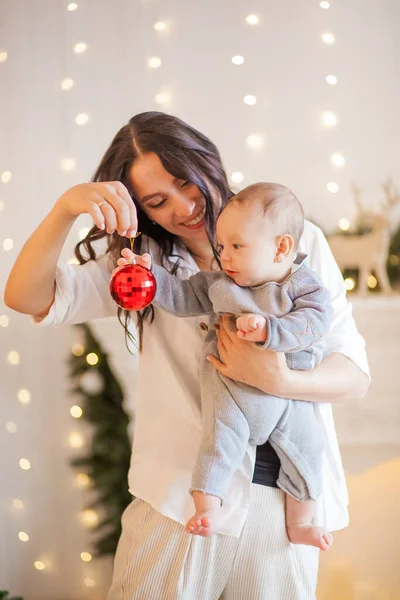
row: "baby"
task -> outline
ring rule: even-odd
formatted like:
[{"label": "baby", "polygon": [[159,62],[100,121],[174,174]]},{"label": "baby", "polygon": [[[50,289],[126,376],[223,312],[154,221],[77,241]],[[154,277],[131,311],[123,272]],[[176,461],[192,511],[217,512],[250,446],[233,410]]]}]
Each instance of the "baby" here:
[{"label": "baby", "polygon": [[[317,276],[307,265],[306,256],[296,252],[303,230],[304,217],[301,205],[293,193],[284,186],[270,183],[257,183],[246,188],[230,199],[218,218],[216,229],[217,250],[222,267],[222,271],[200,272],[186,280],[182,281],[151,261],[151,257],[145,253],[139,261],[152,270],[157,282],[157,292],[153,304],[175,315],[185,317],[212,314],[212,325],[216,325],[220,315],[231,315],[239,337],[263,348],[286,353],[288,368],[305,370],[313,368],[322,358],[322,337],[329,329],[331,313],[329,292],[323,287]],[[333,540],[331,533],[313,524],[315,501],[321,492],[321,477],[324,436],[321,426],[315,417],[312,403],[275,397],[221,375],[205,358],[210,354],[218,355],[215,327],[211,326],[205,338],[201,377],[201,390],[203,425],[202,439],[193,474],[191,491],[196,511],[185,527],[189,533],[207,536],[217,530],[219,512],[232,476],[243,460],[248,444],[260,445],[269,440],[280,459],[281,467],[277,484],[286,494],[286,526],[291,543],[312,545],[327,551]]]}]

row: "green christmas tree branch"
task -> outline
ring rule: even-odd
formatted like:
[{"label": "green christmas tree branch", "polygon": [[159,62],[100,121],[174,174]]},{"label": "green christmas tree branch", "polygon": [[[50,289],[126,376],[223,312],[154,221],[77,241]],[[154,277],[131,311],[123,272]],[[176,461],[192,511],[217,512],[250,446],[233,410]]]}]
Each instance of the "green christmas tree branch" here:
[{"label": "green christmas tree branch", "polygon": [[[127,431],[129,420],[123,408],[123,393],[120,385],[110,368],[107,356],[87,324],[77,326],[84,332],[84,353],[80,356],[71,355],[69,361],[70,373],[73,383],[71,391],[74,395],[79,395],[83,413],[82,418],[92,426],[92,436],[87,448],[87,452],[71,460],[71,465],[84,471],[91,480],[96,497],[86,508],[99,508],[102,518],[94,530],[93,548],[95,556],[103,556],[115,553],[121,530],[120,522],[123,511],[133,498],[128,490],[127,477],[130,462],[131,446]],[[92,394],[80,382],[83,375],[96,369],[103,382],[103,389]],[[93,367],[87,363],[86,356],[90,353],[95,353],[98,357],[98,362]]]}]

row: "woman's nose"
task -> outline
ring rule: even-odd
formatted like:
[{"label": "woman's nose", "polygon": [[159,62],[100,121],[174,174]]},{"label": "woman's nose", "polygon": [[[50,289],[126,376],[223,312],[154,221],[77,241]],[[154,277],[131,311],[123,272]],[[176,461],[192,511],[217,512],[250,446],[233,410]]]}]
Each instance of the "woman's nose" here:
[{"label": "woman's nose", "polygon": [[188,218],[193,215],[196,207],[196,202],[190,198],[189,198],[183,194],[177,194],[174,200],[174,205],[175,213],[178,218]]}]

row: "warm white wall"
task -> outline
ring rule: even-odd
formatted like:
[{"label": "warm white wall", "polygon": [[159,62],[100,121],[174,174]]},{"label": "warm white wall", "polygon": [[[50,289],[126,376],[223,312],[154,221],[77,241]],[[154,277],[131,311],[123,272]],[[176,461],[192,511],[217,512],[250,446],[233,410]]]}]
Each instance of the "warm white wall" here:
[{"label": "warm white wall", "polygon": [[[75,12],[66,11],[67,2],[54,0],[3,0],[0,4],[0,50],[8,51],[8,60],[0,64],[0,174],[10,169],[12,181],[0,184],[0,241],[13,238],[14,248],[6,253],[0,245],[0,314],[9,316],[9,327],[0,329],[0,465],[3,483],[0,489],[0,585],[31,600],[104,599],[109,576],[109,563],[82,563],[79,553],[88,548],[90,536],[77,519],[86,497],[76,486],[67,461],[72,452],[67,437],[80,425],[68,415],[74,400],[68,394],[66,360],[73,336],[69,329],[35,330],[25,316],[14,314],[1,303],[4,282],[21,246],[61,193],[71,185],[89,179],[114,133],[131,116],[140,110],[159,109],[172,112],[207,133],[220,147],[228,173],[242,171],[245,185],[256,180],[275,180],[291,186],[301,199],[308,214],[327,230],[334,228],[339,217],[354,215],[348,183],[355,181],[363,188],[365,201],[373,206],[382,198],[378,183],[391,174],[399,185],[399,54],[398,27],[400,12],[397,0],[333,0],[330,10],[321,10],[318,0],[254,1],[250,5],[230,0],[196,2],[164,0],[83,0]],[[398,463],[383,464],[382,453],[370,444],[385,445],[390,431],[390,459],[400,456],[392,442],[399,430],[395,371],[387,368],[396,351],[396,336],[385,319],[383,329],[368,326],[383,309],[356,308],[367,340],[374,347],[371,353],[377,386],[368,398],[368,408],[388,403],[384,385],[389,384],[392,396],[390,423],[380,420],[378,429],[368,420],[358,439],[368,457],[382,456],[372,476],[374,484],[352,480],[354,521],[369,529],[364,538],[354,527],[340,535],[331,556],[338,560],[351,560],[356,579],[366,580],[366,573],[381,583],[383,570],[375,569],[376,532],[370,522],[380,518],[385,535],[393,523],[390,540],[381,537],[379,559],[396,573],[399,529],[389,485]],[[81,227],[90,222],[82,217],[73,229],[61,257],[68,260]],[[390,579],[391,596],[369,595],[358,586],[356,600],[394,600],[396,580]],[[324,110],[333,110],[340,119],[336,129],[324,129],[319,118]],[[248,149],[245,139],[251,133],[263,134],[265,143],[261,152]],[[328,593],[330,559],[325,557],[321,567],[321,594]],[[32,391],[32,403],[22,407],[15,395],[22,385]],[[381,513],[367,486],[377,484],[383,491]],[[329,156],[340,151],[348,161],[343,169],[332,167]],[[74,157],[77,169],[65,173],[60,167],[61,158]],[[170,91],[172,101],[160,106],[153,99],[160,91]],[[7,364],[7,352],[17,350],[22,358],[18,367]],[[252,28],[243,20],[250,11],[260,15],[260,25]],[[336,45],[326,46],[319,38],[326,30],[335,33]],[[157,70],[148,69],[147,58],[160,55],[164,64]],[[88,112],[91,120],[83,127],[73,121],[79,112]],[[64,77],[73,77],[75,88],[63,92],[59,85]],[[75,55],[73,45],[83,40],[89,45],[86,54]],[[162,18],[169,22],[169,30],[156,33],[153,24]],[[338,412],[341,436],[347,437],[346,414]],[[21,456],[31,459],[31,471],[23,471],[17,466]],[[24,499],[24,511],[9,509],[12,498]],[[330,180],[340,185],[340,192],[333,196],[325,188]],[[113,355],[121,356],[121,343],[115,328]],[[242,103],[246,93],[258,97],[255,107]],[[337,86],[328,86],[324,78],[331,73],[339,77]],[[5,430],[5,422],[14,421],[19,429],[14,435]],[[242,53],[246,63],[234,67],[231,56]],[[33,561],[44,559],[49,568],[36,572]],[[29,532],[30,540],[24,544],[17,537],[20,530]],[[84,578],[96,580],[96,587],[86,588]],[[356,407],[350,407],[348,415],[357,420]],[[367,467],[351,455],[363,474]],[[339,539],[352,539],[345,548]],[[384,470],[386,484],[382,484],[380,468]],[[366,485],[365,501],[358,500]],[[361,405],[359,415],[365,418],[365,410]],[[368,544],[368,531],[374,536]]]},{"label": "warm white wall", "polygon": [[398,377],[398,366],[400,330],[400,296],[387,298],[371,298],[364,300],[354,300],[354,313],[360,331],[367,341],[368,353],[372,375],[372,384],[367,397],[360,401],[334,407],[335,417],[350,496],[350,527],[335,534],[335,541],[331,551],[322,557],[318,600],[397,600],[400,596],[400,573],[398,567],[400,563],[400,387]]}]

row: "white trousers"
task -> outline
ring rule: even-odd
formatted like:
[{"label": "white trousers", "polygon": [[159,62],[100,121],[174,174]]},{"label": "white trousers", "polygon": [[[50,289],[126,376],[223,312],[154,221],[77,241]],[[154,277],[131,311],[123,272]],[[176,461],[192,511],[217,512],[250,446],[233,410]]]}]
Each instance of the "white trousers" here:
[{"label": "white trousers", "polygon": [[292,545],[288,540],[285,527],[285,495],[280,489],[252,484],[250,510],[240,538],[217,534],[208,538],[187,534],[182,525],[160,514],[144,501],[136,498],[126,509],[122,518],[122,532],[116,553],[113,579],[107,600],[315,600],[319,550],[310,546]]}]

